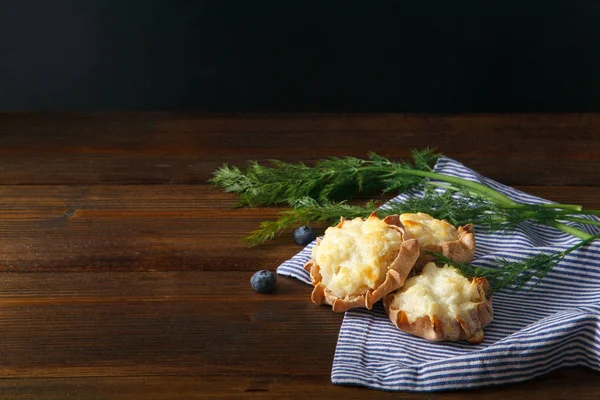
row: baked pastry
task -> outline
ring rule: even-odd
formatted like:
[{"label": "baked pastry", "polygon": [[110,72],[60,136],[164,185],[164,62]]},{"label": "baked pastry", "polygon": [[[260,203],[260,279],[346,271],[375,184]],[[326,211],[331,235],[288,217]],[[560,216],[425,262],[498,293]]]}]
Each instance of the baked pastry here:
[{"label": "baked pastry", "polygon": [[426,264],[419,275],[409,278],[401,289],[384,297],[384,307],[391,321],[400,329],[408,333],[433,341],[451,341],[466,340],[475,344],[481,343],[484,337],[483,328],[493,320],[493,313],[489,285],[486,278],[474,278],[470,280],[462,275],[453,267],[448,266],[438,267],[434,262]]},{"label": "baked pastry", "polygon": [[380,219],[374,211],[367,219],[357,218],[348,221],[343,216],[337,225],[326,230],[322,239],[318,239],[312,250],[312,258],[306,263],[305,268],[310,273],[314,287],[311,298],[315,304],[330,304],[334,312],[342,312],[352,308],[363,307],[369,309],[385,295],[401,287],[419,256],[419,245],[416,239],[405,240],[403,227],[397,214]]},{"label": "baked pastry", "polygon": [[418,240],[420,245],[420,255],[414,268],[415,273],[419,273],[423,266],[429,262],[433,261],[433,257],[427,253],[428,251],[439,253],[457,262],[470,262],[473,258],[475,250],[475,242],[473,225],[469,224],[456,228],[445,220],[439,220],[432,217],[427,213],[405,213],[400,215],[400,220],[405,230],[406,238],[414,238]]}]

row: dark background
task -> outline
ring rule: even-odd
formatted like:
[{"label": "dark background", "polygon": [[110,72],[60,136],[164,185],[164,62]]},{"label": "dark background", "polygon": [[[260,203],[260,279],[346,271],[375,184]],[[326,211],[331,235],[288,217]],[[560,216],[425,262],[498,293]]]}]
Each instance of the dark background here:
[{"label": "dark background", "polygon": [[600,1],[500,2],[400,1],[394,2],[300,1],[229,1],[13,0],[0,3],[0,110],[167,110],[240,111],[457,112],[558,111],[600,111]]}]

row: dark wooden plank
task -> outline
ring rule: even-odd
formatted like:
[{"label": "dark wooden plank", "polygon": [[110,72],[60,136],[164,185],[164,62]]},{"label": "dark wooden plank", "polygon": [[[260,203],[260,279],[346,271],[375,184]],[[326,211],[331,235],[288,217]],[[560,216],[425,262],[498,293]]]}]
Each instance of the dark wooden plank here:
[{"label": "dark wooden plank", "polygon": [[[0,213],[3,222],[0,226],[0,270],[7,271],[162,270],[250,271],[275,267],[301,249],[291,238],[291,232],[286,232],[271,243],[249,250],[240,239],[258,226],[260,221],[274,219],[280,210],[275,208],[235,209],[235,197],[205,185],[63,186],[9,186],[0,186]],[[600,187],[570,187],[561,189],[534,187],[519,187],[530,193],[569,203],[578,203],[590,208],[600,208]]]},{"label": "dark wooden plank", "polygon": [[252,272],[241,271],[237,272],[225,271],[221,272],[183,271],[166,272],[160,271],[112,271],[108,272],[39,272],[28,274],[17,272],[1,272],[0,301],[5,305],[13,306],[20,303],[35,304],[39,305],[77,303],[124,303],[128,301],[144,302],[189,301],[214,301],[218,299],[222,302],[273,302],[305,300],[310,297],[310,286],[291,278],[281,277],[278,283],[276,291],[268,295],[254,293],[249,283]]},{"label": "dark wooden plank", "polygon": [[[199,377],[216,375],[251,375],[259,372],[265,376],[321,376],[329,374],[333,353],[342,315],[333,313],[327,308],[314,306],[310,301],[310,287],[295,280],[282,278],[276,294],[261,295],[254,292],[249,285],[250,273],[214,272],[169,273],[150,272],[124,273],[106,272],[102,273],[3,273],[0,285],[0,334],[3,338],[0,344],[0,374],[5,378],[43,375],[44,377],[181,375]],[[291,356],[297,361],[286,367]]]},{"label": "dark wooden plank", "polygon": [[49,114],[3,113],[0,118],[0,184],[87,184],[108,183],[127,184],[144,183],[151,184],[196,183],[205,182],[217,166],[224,162],[241,165],[249,159],[265,160],[271,158],[310,162],[329,155],[365,156],[368,151],[375,151],[392,158],[407,156],[410,148],[433,146],[488,176],[512,185],[596,185],[600,183],[596,168],[600,159],[600,114],[532,115],[482,115],[446,116],[309,114],[275,115],[223,115],[211,116],[159,113],[105,114]]},{"label": "dark wooden plank", "polygon": [[122,270],[254,270],[278,264],[301,249],[290,240],[281,246],[260,248],[249,251],[240,239],[262,220],[274,217],[278,209],[233,209],[235,198],[216,189],[202,185],[192,186],[151,186],[90,186],[86,187],[52,186],[45,187],[3,186],[0,190],[3,201],[0,205],[0,211],[4,223],[0,225],[0,269],[13,271]]},{"label": "dark wooden plank", "polygon": [[[596,398],[600,389],[596,373],[583,369],[558,371],[533,382],[468,392],[434,394],[394,394],[331,385],[329,376],[341,317],[326,307],[315,307],[309,302],[310,287],[292,279],[281,279],[277,293],[259,296],[248,286],[252,271],[263,268],[271,269],[300,250],[287,232],[272,243],[250,251],[238,240],[263,220],[275,218],[279,208],[232,209],[236,198],[204,184],[211,173],[222,162],[241,164],[248,159],[282,158],[289,161],[312,161],[327,155],[363,155],[370,149],[392,157],[406,156],[410,147],[434,146],[485,174],[509,184],[526,184],[519,189],[557,201],[600,209],[600,182],[597,167],[600,157],[600,115],[420,116],[366,115],[236,115],[211,116],[154,113],[142,114],[0,114],[0,335],[0,397],[5,398],[85,398],[235,398],[256,397],[277,398],[336,397],[475,398]],[[591,186],[539,186],[551,184]]]},{"label": "dark wooden plank", "polygon": [[503,400],[508,398],[517,400],[544,399],[571,399],[592,400],[597,399],[598,383],[597,374],[587,369],[574,368],[557,371],[539,379],[526,383],[468,391],[433,393],[399,393],[376,391],[358,387],[344,387],[331,385],[327,379],[308,378],[302,377],[269,379],[261,376],[192,377],[184,376],[113,377],[6,379],[0,381],[0,389],[6,398],[18,400],[64,400],[67,392],[70,399],[101,400],[109,398],[122,398],[131,400],[198,399],[248,399],[252,398],[273,399],[343,398],[348,399],[398,399],[417,400],[432,399],[449,400],[472,399]]},{"label": "dark wooden plank", "polygon": [[[257,226],[261,220],[274,219],[279,209],[233,209],[235,198],[216,189],[197,185],[193,186],[93,186],[83,187],[53,186],[49,187],[7,186],[0,187],[0,195],[4,200],[0,207],[4,222],[0,228],[0,260],[2,270],[26,271],[39,270],[179,270],[192,269],[215,270],[250,270],[277,265],[301,249],[289,239],[289,233],[266,246],[249,250],[238,240]],[[562,192],[566,202],[577,202],[583,199],[586,206],[600,208],[600,193],[597,188],[577,188]],[[524,188],[530,192],[552,195],[551,189]]]},{"label": "dark wooden plank", "polygon": [[[52,399],[69,393],[74,398],[99,399],[115,393],[121,398],[220,398],[264,396],[270,398],[294,398],[344,396],[352,398],[391,398],[392,394],[356,388],[339,387],[330,385],[330,370],[342,315],[334,313],[327,307],[316,307],[310,301],[310,287],[292,279],[280,278],[277,292],[269,295],[254,294],[248,283],[249,274],[241,272],[136,272],[4,273],[0,277],[0,355],[0,392],[3,398],[21,398]],[[592,399],[600,388],[598,374],[586,369],[561,370],[530,383],[466,392],[443,393],[434,397],[448,399],[473,398],[531,398],[536,395],[576,396],[582,399]],[[402,394],[403,398],[415,399],[432,398],[429,394]]]}]

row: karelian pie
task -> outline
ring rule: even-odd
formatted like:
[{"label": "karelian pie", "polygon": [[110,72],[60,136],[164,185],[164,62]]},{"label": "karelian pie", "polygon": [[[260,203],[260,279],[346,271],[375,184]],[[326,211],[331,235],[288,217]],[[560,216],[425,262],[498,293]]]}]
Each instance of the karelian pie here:
[{"label": "karelian pie", "polygon": [[435,219],[428,214],[419,212],[420,213],[405,213],[400,215],[400,220],[405,230],[405,235],[406,239],[414,238],[419,241],[420,249],[420,255],[414,268],[415,273],[419,273],[423,266],[433,260],[433,257],[427,253],[428,251],[442,254],[452,260],[459,262],[468,262],[472,261],[475,251],[475,242],[473,225],[469,224],[456,228],[445,220],[441,220]]},{"label": "karelian pie", "polygon": [[363,307],[369,309],[385,295],[401,287],[419,256],[419,243],[416,239],[405,240],[404,231],[398,215],[389,216],[381,220],[374,211],[367,219],[357,218],[348,221],[343,216],[336,226],[328,228],[323,236],[312,249],[312,257],[304,267],[310,274],[314,287],[311,298],[315,304],[330,304],[334,312],[342,312],[352,308]]},{"label": "karelian pie", "polygon": [[425,265],[419,275],[409,278],[401,289],[384,297],[383,301],[386,312],[393,323],[403,331],[433,341],[451,341],[466,340],[474,344],[482,343],[484,337],[483,328],[493,320],[493,313],[489,284],[486,278],[474,278],[470,280],[462,275],[453,267],[445,266],[440,268],[432,262]]}]

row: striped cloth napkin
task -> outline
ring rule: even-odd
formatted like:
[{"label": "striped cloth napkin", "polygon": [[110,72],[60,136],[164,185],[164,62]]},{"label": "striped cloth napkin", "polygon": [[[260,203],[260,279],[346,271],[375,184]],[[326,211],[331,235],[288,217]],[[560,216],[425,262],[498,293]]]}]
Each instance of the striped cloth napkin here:
[{"label": "striped cloth napkin", "polygon": [[[485,338],[482,344],[474,345],[464,342],[442,342],[434,343],[398,330],[387,317],[380,302],[371,310],[355,309],[346,312],[340,331],[333,363],[331,380],[334,384],[363,386],[376,389],[396,391],[431,391],[473,388],[528,380],[561,367],[586,366],[600,372],[600,242],[593,242],[566,256],[542,281],[519,292],[498,292],[493,295],[494,321],[485,328]],[[474,226],[477,246],[473,265],[493,267],[493,258],[500,257],[516,261],[537,253],[561,251],[578,243],[578,239],[561,231],[525,222],[509,232],[492,232],[480,226]],[[548,202],[488,179],[450,158],[440,157],[434,171],[480,182],[503,193],[517,202],[534,204]],[[278,274],[294,277],[310,285],[310,275],[301,268],[310,257],[313,242],[277,269]],[[592,234],[599,231],[587,225],[570,224]],[[391,201],[406,199],[406,195],[401,195]]]}]

